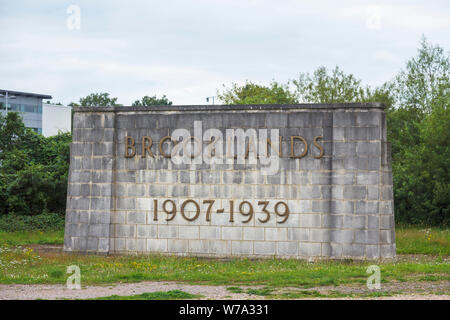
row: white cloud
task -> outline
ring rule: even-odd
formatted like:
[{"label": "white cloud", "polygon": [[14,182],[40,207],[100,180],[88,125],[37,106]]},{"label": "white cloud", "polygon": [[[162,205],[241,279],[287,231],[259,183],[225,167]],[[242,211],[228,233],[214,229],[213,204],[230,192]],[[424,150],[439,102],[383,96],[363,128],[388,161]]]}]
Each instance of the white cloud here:
[{"label": "white cloud", "polygon": [[376,30],[380,30],[381,28],[381,8],[378,6],[368,6],[366,12],[367,10],[367,16],[366,25],[368,29]]},{"label": "white cloud", "polygon": [[330,68],[339,65],[344,71],[353,73],[369,84],[386,80],[401,67],[404,62],[415,53],[422,33],[442,46],[449,46],[449,9],[445,2],[431,1],[426,3],[406,1],[392,3],[380,1],[359,2],[354,0],[301,2],[296,0],[264,1],[246,0],[204,0],[192,2],[174,0],[169,2],[158,1],[129,1],[126,5],[118,1],[96,1],[78,0],[81,11],[81,30],[70,30],[66,27],[68,2],[44,0],[38,2],[24,0],[20,3],[11,1],[0,7],[0,37],[3,41],[0,50],[0,81],[5,88],[22,91],[42,92],[53,95],[56,101],[67,103],[93,92],[106,91],[119,98],[120,103],[129,104],[144,95],[165,94],[176,104],[192,104],[205,103],[205,97],[214,95],[223,83],[250,81],[266,83],[273,79],[283,81],[294,78],[301,72],[312,71],[322,64]]},{"label": "white cloud", "polygon": [[378,50],[371,55],[372,59],[378,62],[398,63],[401,62],[401,59],[397,56],[391,52],[387,50]]}]

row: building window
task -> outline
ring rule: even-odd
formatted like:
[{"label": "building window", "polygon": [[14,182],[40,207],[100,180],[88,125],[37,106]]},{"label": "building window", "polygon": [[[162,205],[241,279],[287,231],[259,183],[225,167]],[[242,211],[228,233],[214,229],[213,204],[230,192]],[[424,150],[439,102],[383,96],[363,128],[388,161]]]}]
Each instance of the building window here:
[{"label": "building window", "polygon": [[8,105],[10,105],[9,111],[10,109],[10,111],[19,112],[23,112],[23,109],[21,105],[20,104],[12,103]]}]

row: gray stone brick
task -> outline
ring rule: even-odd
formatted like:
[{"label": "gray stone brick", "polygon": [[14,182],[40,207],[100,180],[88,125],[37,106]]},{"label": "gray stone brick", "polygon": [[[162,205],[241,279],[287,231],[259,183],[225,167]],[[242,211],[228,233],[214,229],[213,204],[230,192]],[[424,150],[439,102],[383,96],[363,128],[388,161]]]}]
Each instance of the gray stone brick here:
[{"label": "gray stone brick", "polygon": [[298,254],[298,242],[296,241],[286,241],[284,242],[277,242],[277,252],[276,252],[278,256],[297,256]]},{"label": "gray stone brick", "polygon": [[319,243],[311,243],[301,242],[299,245],[299,256],[316,257],[321,256],[321,244]]},{"label": "gray stone brick", "polygon": [[336,228],[339,229],[343,227],[343,216],[339,215],[334,215],[324,214],[326,215],[322,215],[322,226],[323,228],[334,229]]},{"label": "gray stone brick", "polygon": [[89,251],[97,251],[98,249],[98,239],[99,238],[89,237],[87,239],[87,245],[86,250]]},{"label": "gray stone brick", "polygon": [[362,173],[357,173],[356,176],[356,184],[361,185],[378,185],[379,181],[379,176],[378,172],[364,172]]},{"label": "gray stone brick", "polygon": [[242,227],[223,227],[222,230],[222,235],[221,235],[223,240],[240,240],[243,238],[243,234]]},{"label": "gray stone brick", "polygon": [[310,230],[309,229],[299,228],[288,228],[288,240],[295,240],[308,241],[309,239],[309,234]]},{"label": "gray stone brick", "polygon": [[299,198],[302,199],[320,199],[321,197],[321,195],[320,188],[316,186],[312,187],[308,187],[304,186],[306,187],[300,187]]},{"label": "gray stone brick", "polygon": [[[352,243],[353,241],[353,231],[351,230],[331,230],[330,233],[330,238],[331,242],[344,243]],[[360,231],[356,231],[354,232],[358,232]]]},{"label": "gray stone brick", "polygon": [[137,237],[142,238],[156,238],[157,236],[157,226],[155,225],[138,225],[137,228]]},{"label": "gray stone brick", "polygon": [[380,142],[357,142],[356,149],[357,154],[360,156],[369,156],[380,155],[381,153],[381,147]]},{"label": "gray stone brick", "polygon": [[379,202],[377,201],[357,201],[356,204],[355,214],[375,214],[379,212]]},{"label": "gray stone brick", "polygon": [[367,230],[355,230],[355,243],[366,244],[378,244],[379,242],[379,234],[377,231]]},{"label": "gray stone brick", "polygon": [[136,227],[133,225],[116,225],[115,230],[115,235],[118,237],[131,238],[135,237],[135,233]]},{"label": "gray stone brick", "polygon": [[167,252],[168,246],[168,240],[166,239],[147,239],[147,250],[151,252]]},{"label": "gray stone brick", "polygon": [[109,252],[110,248],[109,242],[109,238],[99,238],[98,241],[98,251],[104,253],[105,253]]},{"label": "gray stone brick", "polygon": [[331,174],[331,183],[329,184],[338,185],[350,185],[354,184],[355,174],[350,172],[351,173],[345,173],[335,172]]},{"label": "gray stone brick", "polygon": [[96,212],[92,212],[90,213],[89,222],[91,224],[108,224],[109,226],[110,220],[110,214],[108,211],[102,212],[103,211],[100,211]]},{"label": "gray stone brick", "polygon": [[330,201],[330,213],[335,214],[349,214],[354,212],[354,203],[351,201]]},{"label": "gray stone brick", "polygon": [[341,159],[342,163],[343,164],[339,164],[337,159],[333,161],[333,169],[336,170],[344,169],[355,170],[368,170],[369,166],[369,162],[371,158],[361,157],[355,157],[349,156],[345,158],[345,161]]},{"label": "gray stone brick", "polygon": [[344,188],[344,192],[343,194],[345,199],[351,200],[354,199],[356,200],[361,199],[365,199],[367,195],[367,188],[363,186],[345,186]]},{"label": "gray stone brick", "polygon": [[209,252],[209,241],[205,240],[189,240],[189,252],[198,253],[203,253],[205,254]]},{"label": "gray stone brick", "polygon": [[326,229],[311,229],[310,232],[310,241],[317,242],[328,242],[330,239],[330,231]]},{"label": "gray stone brick", "polygon": [[145,224],[146,222],[146,212],[142,211],[143,212],[135,211],[131,211],[133,212],[128,212],[127,217],[127,223],[130,224]]},{"label": "gray stone brick", "polygon": [[395,237],[394,230],[380,230],[380,242],[383,244],[390,244],[395,243]]},{"label": "gray stone brick", "polygon": [[244,227],[243,230],[243,240],[264,240],[265,236],[264,228],[258,227]]},{"label": "gray stone brick", "polygon": [[244,255],[249,255],[253,254],[253,241],[232,241],[232,249],[231,249],[233,254]]},{"label": "gray stone brick", "polygon": [[363,245],[359,245],[353,244],[351,245],[343,245],[343,256],[352,257],[364,257],[364,250],[365,246]]},{"label": "gray stone brick", "polygon": [[209,253],[213,254],[222,255],[227,255],[231,254],[231,241],[210,240],[209,240],[208,244],[209,246]]},{"label": "gray stone brick", "polygon": [[87,210],[89,209],[90,199],[88,198],[78,198],[68,197],[67,206],[67,208],[77,210]]},{"label": "gray stone brick", "polygon": [[369,215],[368,218],[368,228],[371,229],[379,229],[380,227],[380,219],[379,215]]},{"label": "gray stone brick", "polygon": [[301,214],[300,217],[300,227],[305,228],[310,227],[314,228],[322,226],[321,225],[321,216],[318,214]]},{"label": "gray stone brick", "polygon": [[347,112],[337,111],[333,113],[333,125],[336,127],[341,127],[354,126],[356,123],[355,115],[354,112]]},{"label": "gray stone brick", "polygon": [[388,245],[381,245],[381,256],[385,258],[391,258],[395,257],[395,251],[396,249],[395,244],[390,244]]},{"label": "gray stone brick", "polygon": [[179,226],[178,235],[180,239],[199,239],[199,226]]},{"label": "gray stone brick", "polygon": [[263,255],[275,255],[276,253],[276,242],[266,241],[255,241],[254,244],[254,253],[258,255],[258,254]]},{"label": "gray stone brick", "polygon": [[158,225],[158,238],[169,238],[171,239],[178,238],[178,226],[168,225]]},{"label": "gray stone brick", "polygon": [[371,259],[376,259],[380,258],[380,246],[376,245],[366,245],[365,248],[366,252],[365,254],[366,258]]},{"label": "gray stone brick", "polygon": [[381,122],[381,112],[369,111],[367,112],[357,112],[356,115],[356,121],[357,125],[362,126],[380,126]]}]

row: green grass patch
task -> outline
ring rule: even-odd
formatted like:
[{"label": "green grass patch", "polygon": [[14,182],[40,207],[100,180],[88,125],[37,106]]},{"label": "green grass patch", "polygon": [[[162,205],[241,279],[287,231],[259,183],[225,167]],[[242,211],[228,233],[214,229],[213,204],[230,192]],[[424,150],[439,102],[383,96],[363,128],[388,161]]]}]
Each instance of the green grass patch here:
[{"label": "green grass patch", "polygon": [[450,255],[450,229],[428,228],[406,227],[405,228],[396,228],[396,245],[398,254],[417,254],[440,255]]},{"label": "green grass patch", "polygon": [[232,287],[228,287],[226,288],[229,292],[236,293],[242,293],[244,292],[242,288],[238,287],[234,287],[236,286]]},{"label": "green grass patch", "polygon": [[101,297],[90,299],[88,300],[167,300],[190,299],[197,299],[203,296],[199,295],[195,295],[179,290],[172,290],[166,292],[162,291],[146,293],[128,296],[122,296],[114,295],[105,297]]},{"label": "green grass patch", "polygon": [[35,230],[33,231],[18,231],[12,232],[0,231],[0,244],[6,244],[14,246],[24,245],[39,244],[55,245],[59,245],[63,244],[64,240],[64,230],[48,231],[45,232],[41,231]]},{"label": "green grass patch", "polygon": [[257,289],[248,289],[246,293],[252,295],[267,296],[272,295],[272,293],[273,289],[269,288],[265,287],[267,288]]},{"label": "green grass patch", "polygon": [[[296,287],[334,285],[354,283],[364,284],[368,275],[365,270],[374,261],[320,261],[313,263],[300,260],[290,260],[272,259],[262,260],[234,259],[227,261],[186,257],[179,257],[155,255],[145,256],[106,256],[67,254],[58,252],[43,252],[39,254],[30,249],[9,247],[3,246],[0,253],[0,283],[19,283],[23,284],[40,283],[64,283],[67,277],[66,270],[68,266],[75,265],[80,266],[82,285],[124,282],[159,281],[180,281],[188,283],[219,285],[227,285],[231,287],[259,285],[270,287],[292,286]],[[450,266],[446,260],[438,257],[419,260],[403,261],[379,262],[383,282],[401,279],[408,281],[415,281],[424,277],[435,280],[449,280]]]},{"label": "green grass patch", "polygon": [[381,297],[392,296],[396,293],[384,291],[377,291],[361,293],[344,293],[334,290],[327,293],[321,293],[316,290],[298,290],[300,291],[285,292],[280,294],[276,294],[269,297],[269,298],[274,299],[301,299],[324,298],[370,298]]},{"label": "green grass patch", "polygon": [[[31,249],[18,246],[36,243],[57,244],[63,242],[63,231],[41,232],[37,231],[27,232],[0,232],[0,283],[36,284],[41,283],[64,283],[68,276],[66,270],[69,265],[78,265],[81,270],[82,284],[107,284],[121,282],[160,281],[179,281],[191,283],[229,286],[229,291],[238,293],[245,292],[239,286],[287,287],[306,288],[318,286],[349,284],[364,284],[368,276],[366,270],[369,265],[376,264],[381,267],[381,278],[383,283],[394,281],[441,281],[450,279],[450,268],[448,258],[450,243],[447,230],[432,229],[428,232],[417,228],[397,229],[397,247],[399,253],[412,253],[416,254],[428,252],[429,256],[418,256],[413,259],[401,259],[397,261],[366,261],[338,260],[320,261],[312,263],[302,260],[269,259],[261,260],[239,259],[221,260],[157,255],[139,256],[128,255],[108,256],[68,254],[57,252],[42,252],[38,254]],[[251,290],[250,294],[271,295],[268,288],[267,292]],[[410,242],[419,244],[414,248]]]}]

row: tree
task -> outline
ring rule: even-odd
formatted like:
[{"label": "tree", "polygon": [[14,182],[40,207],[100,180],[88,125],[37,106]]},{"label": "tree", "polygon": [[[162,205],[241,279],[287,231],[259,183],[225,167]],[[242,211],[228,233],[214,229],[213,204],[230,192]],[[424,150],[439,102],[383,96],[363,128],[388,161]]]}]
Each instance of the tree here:
[{"label": "tree", "polygon": [[100,107],[107,107],[118,106],[117,101],[117,97],[110,97],[109,93],[93,93],[85,97],[81,98],[80,98],[79,102],[81,106]]},{"label": "tree", "polygon": [[426,38],[423,37],[416,57],[411,58],[406,65],[406,70],[401,70],[392,83],[392,92],[395,96],[398,108],[405,108],[414,109],[421,113],[430,113],[434,100],[450,89],[450,54],[437,45],[433,45],[427,42]]},{"label": "tree", "polygon": [[315,70],[311,76],[309,73],[300,73],[299,78],[292,81],[296,89],[296,95],[299,101],[305,103],[334,103],[357,102],[365,101],[365,91],[361,84],[361,80],[356,79],[353,74],[346,74],[336,66],[330,74],[326,68],[322,66]]},{"label": "tree", "polygon": [[246,81],[245,85],[240,86],[233,82],[229,89],[224,84],[222,92],[217,91],[218,98],[225,104],[292,104],[297,102],[295,95],[290,92],[288,85],[279,84],[278,82],[272,81],[269,86],[265,86]]},{"label": "tree", "polygon": [[448,226],[450,222],[450,120],[450,93],[446,95],[436,98],[431,106],[433,111],[424,118],[420,123],[416,123],[419,141],[400,150],[399,155],[393,163],[394,179],[394,190],[397,221],[410,224],[418,224]]},{"label": "tree", "polygon": [[19,114],[15,112],[9,112],[6,117],[0,116],[0,214],[36,215],[47,211],[64,214],[65,208],[68,170],[70,157],[68,152],[72,136],[68,133],[63,133],[50,137],[44,137],[25,127]]},{"label": "tree", "polygon": [[448,54],[444,54],[444,50],[438,46],[431,45],[423,37],[417,56],[410,59],[406,65],[406,70],[401,70],[389,85],[392,94],[395,98],[394,108],[388,109],[388,138],[392,143],[395,211],[397,221],[403,223],[447,226],[450,222],[450,172],[450,143],[450,89],[449,85],[450,65],[450,59]]},{"label": "tree", "polygon": [[166,95],[164,95],[160,98],[156,98],[158,97],[155,95],[153,96],[144,96],[141,100],[137,100],[134,102],[133,102],[132,106],[144,106],[163,105],[172,105],[172,102],[167,99]]}]

